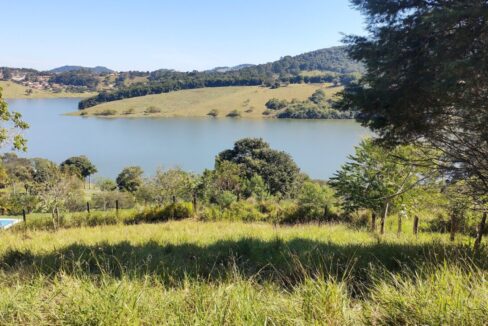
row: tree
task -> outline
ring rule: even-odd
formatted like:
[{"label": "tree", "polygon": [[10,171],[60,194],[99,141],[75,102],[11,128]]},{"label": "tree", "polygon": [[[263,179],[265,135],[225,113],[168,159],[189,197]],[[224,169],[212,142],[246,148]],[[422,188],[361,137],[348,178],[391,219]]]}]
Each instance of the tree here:
[{"label": "tree", "polygon": [[204,170],[201,181],[197,189],[201,196],[206,200],[210,202],[219,202],[219,198],[226,193],[225,197],[230,197],[229,194],[233,194],[236,198],[241,195],[245,186],[243,178],[240,176],[243,174],[241,166],[229,161],[223,161],[216,166],[215,170]]},{"label": "tree", "polygon": [[468,183],[470,192],[474,197],[486,196],[488,189],[488,81],[488,3],[480,0],[420,0],[416,1],[404,0],[389,1],[369,0],[352,0],[353,5],[367,17],[369,37],[349,36],[345,41],[350,45],[349,52],[351,57],[366,64],[366,72],[359,82],[346,87],[340,104],[345,108],[360,109],[359,120],[377,133],[384,144],[393,145],[417,142],[433,147],[443,153],[437,166],[451,178],[465,179]]},{"label": "tree", "polygon": [[123,169],[119,175],[117,176],[116,181],[118,187],[121,191],[125,191],[133,193],[137,191],[140,186],[142,185],[143,181],[142,179],[143,171],[140,167],[136,166],[130,166],[132,167],[127,167]]},{"label": "tree", "polygon": [[97,184],[98,186],[101,191],[115,191],[117,188],[117,184],[112,179],[104,178],[99,180],[98,179]]},{"label": "tree", "polygon": [[61,167],[70,169],[77,175],[81,178],[86,179],[88,176],[88,183],[90,189],[90,176],[98,171],[96,168],[86,156],[82,155],[83,156],[77,156],[71,157],[67,159],[61,163]]},{"label": "tree", "polygon": [[385,220],[392,205],[401,201],[411,191],[429,176],[430,170],[423,167],[412,164],[407,160],[415,156],[416,150],[413,146],[400,146],[390,150],[377,145],[371,139],[362,141],[355,150],[355,154],[349,157],[349,161],[331,178],[330,184],[335,189],[338,196],[343,199],[342,205],[345,211],[350,212],[360,209],[371,209],[375,215],[382,213],[381,233],[383,233]]},{"label": "tree", "polygon": [[310,101],[318,105],[322,104],[326,101],[327,97],[325,93],[322,89],[319,89],[315,91],[309,98]]},{"label": "tree", "polygon": [[158,168],[155,175],[151,180],[153,186],[155,191],[155,196],[154,200],[160,204],[171,201],[173,197],[188,201],[192,201],[194,189],[196,185],[196,181],[194,176],[178,168],[165,170],[161,168]]},{"label": "tree", "polygon": [[336,201],[334,197],[334,191],[328,186],[313,182],[307,181],[303,185],[298,196],[299,214],[299,218],[304,221],[315,219],[322,219],[326,218]]},{"label": "tree", "polygon": [[249,179],[255,175],[259,175],[263,179],[272,195],[280,195],[286,197],[291,196],[295,194],[301,181],[301,177],[299,169],[289,154],[279,151],[271,149],[269,145],[261,139],[251,138],[246,138],[235,142],[233,149],[221,152],[216,159],[216,168],[225,161],[232,162],[242,167],[242,178]]},{"label": "tree", "polygon": [[18,150],[26,151],[27,147],[27,140],[21,135],[12,130],[24,130],[29,127],[27,123],[23,121],[20,113],[16,112],[10,112],[7,104],[2,97],[2,90],[0,87],[0,149],[7,144],[11,143],[13,149]]}]

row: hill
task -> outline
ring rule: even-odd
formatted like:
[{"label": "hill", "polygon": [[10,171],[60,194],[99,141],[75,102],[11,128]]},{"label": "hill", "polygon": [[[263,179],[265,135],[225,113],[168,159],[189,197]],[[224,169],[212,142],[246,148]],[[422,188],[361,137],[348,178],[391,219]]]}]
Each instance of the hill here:
[{"label": "hill", "polygon": [[[266,86],[274,88],[289,84],[312,83],[330,83],[346,85],[356,78],[361,72],[362,66],[348,58],[345,47],[333,47],[303,54],[294,57],[286,56],[274,62],[270,63],[247,67],[241,69],[223,72],[215,71],[203,71],[181,72],[164,69],[154,71],[149,74],[147,83],[121,87],[111,91],[103,92],[94,97],[81,101],[79,105],[80,110],[103,103],[135,97],[164,93],[181,90],[210,87],[247,86]],[[314,71],[312,75],[302,74],[308,71]]]},{"label": "hill", "polygon": [[132,98],[105,103],[78,112],[79,115],[85,115],[121,117],[208,117],[209,112],[214,111],[218,117],[225,117],[235,110],[244,118],[263,118],[268,116],[262,114],[266,111],[265,103],[274,98],[290,101],[296,99],[301,101],[307,99],[318,89],[323,89],[329,98],[343,88],[339,87],[329,87],[323,84],[294,84],[274,89],[256,86],[224,87],[204,88],[178,91]]},{"label": "hill", "polygon": [[223,73],[231,71],[237,71],[242,69],[252,67],[256,65],[250,64],[242,64],[236,66],[230,67],[224,66],[226,67],[217,67],[207,71],[212,72],[214,72]]},{"label": "hill", "polygon": [[364,69],[361,63],[351,60],[346,53],[346,47],[342,46],[338,46],[336,47],[326,48],[301,54],[296,56],[285,56],[276,61],[247,68],[247,69],[262,72],[274,74],[286,74],[297,75],[301,72],[306,71],[312,71],[333,72],[341,74],[348,74],[361,73]]},{"label": "hill", "polygon": [[84,93],[74,92],[60,91],[54,92],[50,90],[33,88],[17,83],[10,81],[0,81],[0,88],[2,88],[2,97],[8,99],[31,98],[62,98],[75,97],[79,98],[93,96],[97,93],[91,92],[82,92]]},{"label": "hill", "polygon": [[58,67],[50,70],[47,72],[54,73],[60,73],[83,70],[91,72],[97,74],[107,73],[111,73],[114,71],[106,67],[100,66],[92,67],[74,66],[70,65],[66,65],[64,66]]}]

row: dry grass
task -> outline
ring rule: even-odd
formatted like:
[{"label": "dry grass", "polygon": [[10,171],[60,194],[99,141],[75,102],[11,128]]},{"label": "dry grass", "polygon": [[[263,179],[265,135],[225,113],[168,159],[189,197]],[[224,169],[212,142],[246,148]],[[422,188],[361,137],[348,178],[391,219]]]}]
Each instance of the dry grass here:
[{"label": "dry grass", "polygon": [[[234,110],[239,111],[242,118],[264,118],[263,113],[266,109],[265,104],[269,99],[274,98],[290,100],[294,99],[305,100],[317,89],[322,88],[331,97],[339,91],[341,87],[332,87],[328,84],[294,84],[276,89],[261,87],[226,87],[193,89],[155,95],[151,95],[104,103],[83,111],[85,115],[95,115],[99,112],[107,110],[116,110],[117,114],[111,117],[142,117],[146,116],[155,117],[208,117],[208,113],[214,109],[218,112],[217,117],[225,117]],[[149,114],[145,111],[152,106],[162,111]],[[132,112],[130,115],[125,112]],[[72,114],[81,114],[77,112]]]}]

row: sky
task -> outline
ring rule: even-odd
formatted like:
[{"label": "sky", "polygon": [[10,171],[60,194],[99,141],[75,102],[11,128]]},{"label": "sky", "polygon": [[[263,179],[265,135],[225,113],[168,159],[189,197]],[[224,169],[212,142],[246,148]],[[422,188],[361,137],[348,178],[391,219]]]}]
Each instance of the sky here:
[{"label": "sky", "polygon": [[41,70],[48,70],[62,65],[105,66],[118,71],[135,70],[150,71],[163,68],[185,71],[210,69],[219,66],[232,66],[245,63],[259,64],[276,60],[285,55],[295,55],[327,47],[339,45],[344,34],[363,34],[364,21],[358,12],[351,8],[348,0],[117,0],[89,0],[77,1],[55,0],[0,0],[1,15],[0,22],[0,66],[35,68]]}]

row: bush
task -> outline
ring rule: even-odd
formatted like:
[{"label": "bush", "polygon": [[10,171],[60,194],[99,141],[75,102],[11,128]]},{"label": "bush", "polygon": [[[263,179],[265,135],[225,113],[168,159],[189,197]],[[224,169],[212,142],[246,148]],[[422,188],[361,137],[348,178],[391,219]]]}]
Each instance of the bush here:
[{"label": "bush", "polygon": [[146,109],[144,112],[146,114],[154,114],[162,112],[160,111],[162,110],[153,106],[151,106],[147,108]]},{"label": "bush", "polygon": [[130,108],[132,109],[129,109],[125,111],[124,112],[125,115],[130,115],[135,113],[135,109],[134,108]]},{"label": "bush", "polygon": [[254,203],[247,201],[237,201],[239,202],[234,202],[228,207],[223,209],[220,207],[211,205],[204,207],[200,216],[200,219],[206,221],[217,221],[221,220],[232,221],[242,221],[246,222],[259,221],[265,221],[267,218],[267,216],[259,211]]},{"label": "bush", "polygon": [[313,103],[302,102],[296,103],[289,106],[283,111],[277,114],[277,118],[304,119],[349,119],[354,118],[354,113],[351,111],[342,112],[334,109],[329,109],[321,107]]},{"label": "bush", "polygon": [[285,100],[280,100],[276,98],[272,98],[265,104],[266,108],[270,110],[280,110],[284,108],[288,105],[288,102]]},{"label": "bush", "polygon": [[213,117],[217,117],[219,113],[218,110],[214,109],[213,109],[207,113],[207,115]]},{"label": "bush", "polygon": [[229,191],[224,191],[216,195],[215,199],[217,203],[220,207],[228,208],[231,204],[237,201],[237,196],[231,192]]},{"label": "bush", "polygon": [[179,220],[192,217],[194,213],[193,208],[193,204],[189,202],[181,202],[168,205],[162,208],[156,207],[147,208],[142,211],[126,221],[126,223],[132,224],[133,223],[150,223],[161,222],[171,220]]},{"label": "bush", "polygon": [[241,113],[237,110],[234,110],[232,111],[227,114],[227,118],[228,117],[236,118],[241,117]]},{"label": "bush", "polygon": [[112,116],[117,114],[117,111],[113,109],[106,109],[104,110],[95,112],[94,115],[99,116]]}]

